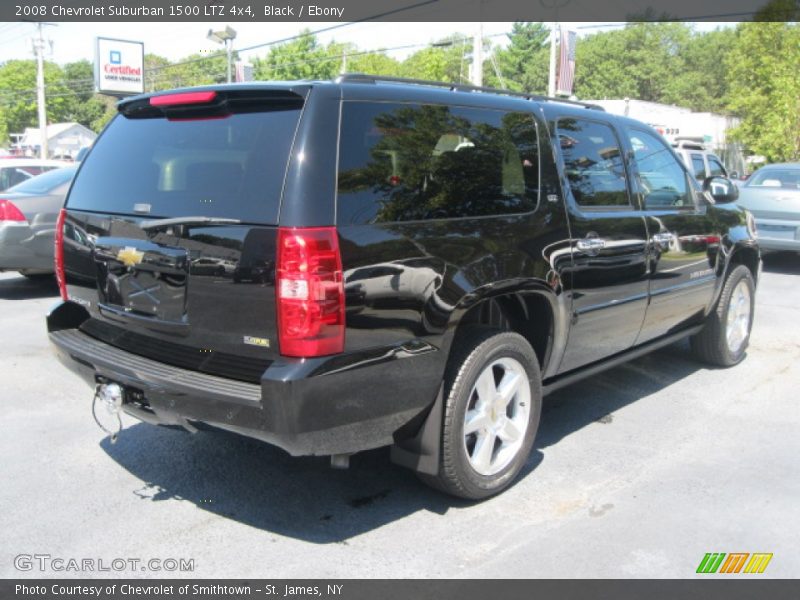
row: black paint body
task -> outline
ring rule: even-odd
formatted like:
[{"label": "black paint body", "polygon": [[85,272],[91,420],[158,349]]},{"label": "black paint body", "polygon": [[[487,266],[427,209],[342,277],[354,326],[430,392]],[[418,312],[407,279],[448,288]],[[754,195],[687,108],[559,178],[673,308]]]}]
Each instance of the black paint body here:
[{"label": "black paint body", "polygon": [[[732,259],[758,268],[758,250],[742,210],[700,199],[696,210],[644,210],[625,128],[633,121],[581,107],[482,93],[457,92],[420,85],[326,83],[301,86],[306,99],[288,163],[277,223],[201,224],[149,228],[147,217],[68,209],[67,223],[85,234],[65,241],[64,249],[69,298],[47,317],[51,337],[64,362],[89,380],[119,381],[134,391],[128,411],[149,421],[165,423],[203,422],[266,440],[294,454],[339,454],[391,444],[416,435],[436,397],[460,326],[477,322],[513,328],[530,339],[539,357],[546,386],[645,343],[697,326],[713,307]],[[408,103],[480,107],[528,113],[538,129],[541,178],[537,208],[525,214],[354,225],[337,223],[336,205],[339,126],[343,103],[354,101]],[[277,341],[274,276],[277,227],[301,227],[337,225],[345,278],[346,312],[345,353],[311,360],[281,357]],[[633,209],[586,211],[572,197],[554,134],[557,119],[589,116],[615,126],[626,155],[626,173]],[[103,358],[104,343],[146,360],[147,366],[133,367]],[[618,243],[593,254],[577,250],[577,240],[596,235]],[[675,254],[652,237],[665,229],[692,251]],[[144,254],[133,270],[115,258],[127,247]],[[197,384],[156,367],[161,364],[204,375]],[[268,346],[243,343],[245,337],[268,340]],[[233,380],[238,387],[230,391],[224,382]]]}]

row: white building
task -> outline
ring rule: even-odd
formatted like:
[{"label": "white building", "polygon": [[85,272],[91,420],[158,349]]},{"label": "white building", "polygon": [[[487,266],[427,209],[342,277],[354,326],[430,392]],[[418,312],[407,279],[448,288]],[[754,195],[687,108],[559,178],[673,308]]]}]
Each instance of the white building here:
[{"label": "white building", "polygon": [[[96,133],[79,123],[72,122],[47,125],[47,131],[48,149],[49,157],[69,157],[74,158],[82,147],[91,145],[97,137]],[[41,139],[39,128],[26,128],[19,141],[15,146],[25,155],[38,156]]]},{"label": "white building", "polygon": [[648,124],[661,133],[670,143],[675,142],[677,138],[689,139],[703,143],[707,149],[712,151],[722,158],[729,170],[745,172],[742,152],[738,144],[731,142],[726,135],[728,130],[739,124],[739,118],[707,112],[694,112],[690,109],[682,107],[632,99],[614,99],[610,100],[584,100],[601,106],[609,113],[628,116]]}]

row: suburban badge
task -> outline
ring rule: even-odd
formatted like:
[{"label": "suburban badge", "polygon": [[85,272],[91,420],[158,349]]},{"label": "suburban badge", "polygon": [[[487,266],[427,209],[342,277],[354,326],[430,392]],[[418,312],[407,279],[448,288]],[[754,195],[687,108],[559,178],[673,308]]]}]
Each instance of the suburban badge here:
[{"label": "suburban badge", "polygon": [[270,340],[266,338],[261,338],[249,336],[244,336],[243,341],[245,344],[258,346],[267,348],[270,347]]}]

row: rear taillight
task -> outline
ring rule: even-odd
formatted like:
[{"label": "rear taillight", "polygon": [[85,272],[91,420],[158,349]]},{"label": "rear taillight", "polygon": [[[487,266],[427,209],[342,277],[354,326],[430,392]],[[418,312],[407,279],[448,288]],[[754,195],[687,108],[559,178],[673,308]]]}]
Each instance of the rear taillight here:
[{"label": "rear taillight", "polygon": [[277,313],[280,353],[286,356],[301,357],[323,356],[342,352],[344,347],[345,307],[342,266],[336,227],[321,227],[317,228],[280,228],[278,232],[276,278]]},{"label": "rear taillight", "polygon": [[62,208],[59,213],[56,225],[55,238],[55,273],[61,297],[64,301],[68,300],[65,277],[64,264],[63,241],[64,233],[64,227],[66,215],[66,210]]},{"label": "rear taillight", "polygon": [[5,221],[25,222],[26,218],[16,205],[13,204],[10,200],[4,199],[0,199],[0,222]]}]

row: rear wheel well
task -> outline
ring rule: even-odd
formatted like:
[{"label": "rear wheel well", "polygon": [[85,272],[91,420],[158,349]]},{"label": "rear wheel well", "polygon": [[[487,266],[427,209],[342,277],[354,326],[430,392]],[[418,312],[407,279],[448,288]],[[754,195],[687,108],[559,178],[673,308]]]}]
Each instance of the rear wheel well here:
[{"label": "rear wheel well", "polygon": [[537,357],[540,369],[544,373],[553,339],[553,316],[550,304],[546,298],[538,294],[518,294],[514,293],[487,299],[472,307],[463,315],[456,331],[452,347],[456,349],[459,340],[471,326],[488,326],[499,330],[517,332],[529,342]]}]

